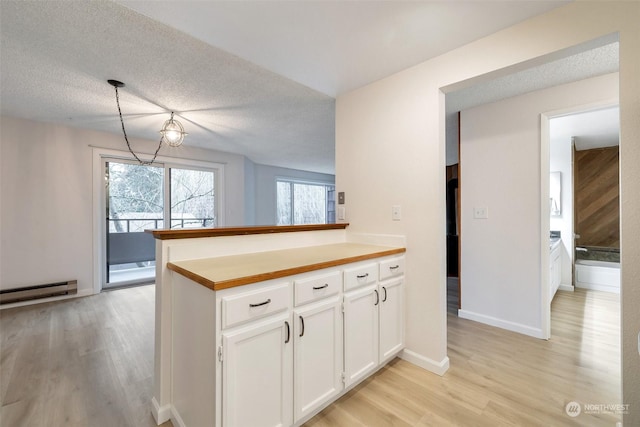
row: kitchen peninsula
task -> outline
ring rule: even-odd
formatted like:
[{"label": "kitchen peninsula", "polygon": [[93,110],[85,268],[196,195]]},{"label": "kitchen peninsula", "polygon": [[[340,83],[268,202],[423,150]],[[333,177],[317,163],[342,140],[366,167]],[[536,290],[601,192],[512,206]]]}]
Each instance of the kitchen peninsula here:
[{"label": "kitchen peninsula", "polygon": [[189,230],[149,230],[156,238],[156,329],[153,413],[159,423],[171,419],[175,426],[251,426],[300,425],[396,356],[404,348],[404,237],[350,234],[346,232],[347,223],[305,226],[249,227]]}]

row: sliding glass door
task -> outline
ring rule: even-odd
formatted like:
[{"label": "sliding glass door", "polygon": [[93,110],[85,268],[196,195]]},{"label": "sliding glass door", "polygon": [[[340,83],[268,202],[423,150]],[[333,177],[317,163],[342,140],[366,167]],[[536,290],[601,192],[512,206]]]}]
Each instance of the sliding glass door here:
[{"label": "sliding glass door", "polygon": [[217,225],[215,196],[216,180],[216,170],[192,169],[164,164],[142,165],[118,159],[104,159],[106,207],[104,245],[105,261],[106,265],[102,288],[106,288],[152,282],[155,277],[155,240],[145,229],[164,228],[186,228],[213,227]]}]

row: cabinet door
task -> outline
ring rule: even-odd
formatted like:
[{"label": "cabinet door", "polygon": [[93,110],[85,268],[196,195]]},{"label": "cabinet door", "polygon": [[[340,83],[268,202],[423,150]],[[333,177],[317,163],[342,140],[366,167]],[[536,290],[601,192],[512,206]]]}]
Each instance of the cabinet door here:
[{"label": "cabinet door", "polygon": [[336,395],[343,389],[342,375],[342,322],[341,299],[337,296],[295,310],[293,319],[294,329],[294,416],[296,422]]},{"label": "cabinet door", "polygon": [[357,290],[349,292],[344,295],[344,330],[345,338],[344,343],[345,347],[344,358],[345,363],[346,387],[366,376],[378,366],[378,309],[380,298],[377,288],[377,283]]},{"label": "cabinet door", "polygon": [[380,330],[379,353],[380,363],[385,362],[403,348],[404,344],[404,328],[403,305],[403,279],[390,280],[379,285],[380,298],[379,313],[379,326]]},{"label": "cabinet door", "polygon": [[[292,372],[293,340],[290,315],[288,314],[254,322],[240,329],[223,333],[222,392],[223,399],[222,420],[224,426],[234,427],[243,426],[287,426],[292,424]],[[214,402],[201,402],[205,404],[214,404]]]}]

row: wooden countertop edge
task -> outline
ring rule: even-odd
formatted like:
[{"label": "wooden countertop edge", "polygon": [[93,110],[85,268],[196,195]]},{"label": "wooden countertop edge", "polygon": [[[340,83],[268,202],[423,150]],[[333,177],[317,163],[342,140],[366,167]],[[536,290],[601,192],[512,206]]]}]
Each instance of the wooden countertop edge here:
[{"label": "wooden countertop edge", "polygon": [[396,248],[377,252],[343,258],[311,264],[303,265],[290,268],[231,279],[218,281],[213,281],[190,271],[170,262],[167,264],[167,268],[188,278],[212,290],[216,291],[278,278],[280,278],[303,273],[360,261],[392,255],[406,252],[406,248]]},{"label": "wooden countertop edge", "polygon": [[266,234],[290,232],[315,231],[327,230],[344,229],[350,224],[346,223],[339,223],[337,224],[319,224],[297,225],[269,226],[233,227],[204,228],[194,229],[148,229],[144,231],[151,234],[157,239],[161,240],[194,238],[215,237],[244,235],[257,234]]}]

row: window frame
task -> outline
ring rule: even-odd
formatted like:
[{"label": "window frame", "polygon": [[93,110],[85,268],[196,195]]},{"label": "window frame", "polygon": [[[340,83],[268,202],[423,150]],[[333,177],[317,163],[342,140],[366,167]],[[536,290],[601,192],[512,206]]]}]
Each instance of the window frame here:
[{"label": "window frame", "polygon": [[[107,212],[105,182],[105,170],[106,162],[115,162],[135,164],[128,152],[100,147],[92,147],[92,159],[93,192],[92,199],[93,227],[93,287],[94,293],[101,293],[106,276],[106,250],[103,239],[106,235],[106,216]],[[172,168],[214,171],[214,210],[216,218],[216,227],[225,226],[225,167],[223,163],[165,156],[158,155],[153,165],[164,168],[166,184],[163,189],[164,218],[163,223],[166,228],[170,217],[170,195],[169,170]]]},{"label": "window frame", "polygon": [[329,211],[329,199],[328,194],[330,190],[329,187],[332,187],[335,193],[335,182],[319,180],[305,179],[283,176],[277,176],[275,179],[275,224],[280,225],[278,222],[279,218],[278,213],[278,184],[281,182],[285,182],[290,184],[289,192],[291,203],[291,209],[289,219],[290,220],[289,224],[281,224],[284,225],[296,225],[294,220],[295,218],[295,209],[294,184],[315,185],[324,187],[325,191],[325,202],[324,204],[325,220],[324,224],[332,223],[330,220],[330,212],[334,212],[334,223],[335,221],[335,211]]}]

